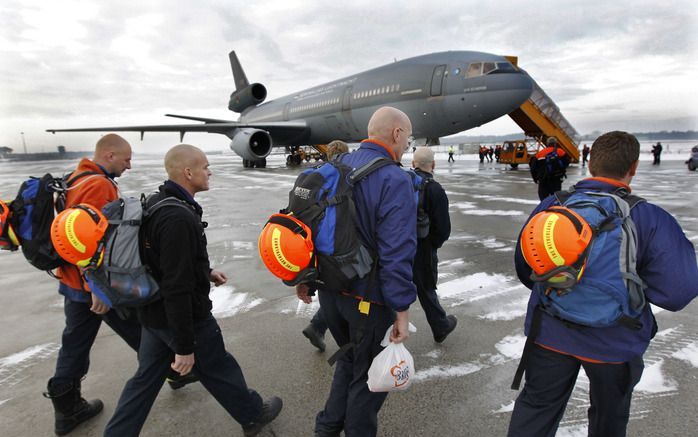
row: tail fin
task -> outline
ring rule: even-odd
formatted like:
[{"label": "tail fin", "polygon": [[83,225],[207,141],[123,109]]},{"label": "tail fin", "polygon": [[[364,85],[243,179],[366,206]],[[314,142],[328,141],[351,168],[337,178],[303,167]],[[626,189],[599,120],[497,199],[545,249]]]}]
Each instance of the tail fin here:
[{"label": "tail fin", "polygon": [[247,79],[243,69],[240,63],[234,50],[229,53],[229,57],[233,75],[235,80],[236,90],[241,90],[250,85]]}]

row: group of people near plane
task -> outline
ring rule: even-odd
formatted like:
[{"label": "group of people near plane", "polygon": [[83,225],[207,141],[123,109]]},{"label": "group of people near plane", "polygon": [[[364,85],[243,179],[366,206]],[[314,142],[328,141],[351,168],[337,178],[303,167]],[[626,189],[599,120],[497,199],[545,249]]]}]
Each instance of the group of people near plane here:
[{"label": "group of people near plane", "polygon": [[[281,413],[283,404],[279,396],[263,397],[248,386],[241,368],[224,346],[223,334],[211,312],[210,286],[227,283],[227,274],[210,265],[202,209],[195,196],[208,190],[211,170],[205,153],[196,147],[182,143],[170,149],[163,160],[168,179],[158,188],[159,198],[176,197],[192,209],[169,208],[145,226],[147,263],[160,286],[161,299],[138,309],[138,320],[122,320],[84,286],[77,268],[67,267],[61,274],[59,291],[64,297],[66,322],[54,377],[49,380],[46,395],[54,404],[56,434],[65,435],[103,410],[102,401],[83,399],[80,382],[88,372],[90,350],[103,320],[137,352],[138,370],[126,383],[103,435],[118,437],[139,435],[160,390],[167,380],[174,390],[197,380],[241,427],[245,437],[255,436]],[[370,437],[378,434],[378,413],[388,394],[371,392],[366,383],[371,360],[381,351],[380,341],[391,324],[390,341],[400,344],[409,338],[410,307],[419,298],[437,344],[444,341],[457,326],[456,316],[447,314],[439,303],[437,293],[437,249],[450,237],[447,194],[433,178],[436,164],[432,150],[426,147],[415,149],[412,165],[421,176],[430,179],[426,208],[432,220],[428,239],[416,238],[416,207],[411,179],[398,165],[384,166],[367,177],[354,193],[358,231],[366,244],[378,255],[377,279],[368,291],[371,308],[367,317],[359,317],[355,288],[342,293],[318,289],[323,322],[340,348],[354,341],[353,349],[338,359],[325,404],[307,430],[317,437]],[[554,436],[581,367],[585,369],[590,381],[589,435],[625,436],[633,390],[643,371],[642,357],[657,327],[649,304],[642,311],[643,329],[630,331],[623,327],[595,328],[572,328],[544,312],[534,346],[525,365],[525,384],[516,401],[509,426],[508,436]],[[678,311],[698,295],[696,251],[673,216],[654,204],[642,202],[630,211],[637,227],[637,273],[644,283],[647,301],[667,310]],[[638,169],[639,143],[631,134],[615,131],[604,134],[594,142],[589,165],[592,177],[577,183],[574,190],[608,192],[622,188],[628,191]],[[131,167],[131,147],[122,137],[109,133],[97,142],[93,159],[82,159],[76,171],[87,169],[101,174],[68,193],[67,206],[85,202],[99,208],[119,197],[115,179]],[[413,125],[407,115],[394,107],[379,108],[368,121],[368,136],[354,152],[343,155],[343,162],[357,168],[376,158],[389,158],[399,163],[408,147]],[[531,289],[531,271],[516,249],[515,266],[519,279]],[[319,349],[325,347],[321,332],[312,325],[303,332]],[[525,327],[528,335],[538,297],[532,292]],[[555,196],[549,196],[550,186],[534,213],[555,204]],[[309,303],[308,287],[301,284],[295,287],[298,298]],[[426,420],[439,418],[427,409],[422,412]]]}]

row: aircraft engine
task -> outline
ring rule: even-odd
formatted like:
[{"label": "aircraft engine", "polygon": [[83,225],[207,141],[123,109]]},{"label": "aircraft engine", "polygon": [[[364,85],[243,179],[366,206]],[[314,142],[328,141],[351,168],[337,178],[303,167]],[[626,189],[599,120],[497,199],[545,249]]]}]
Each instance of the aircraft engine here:
[{"label": "aircraft engine", "polygon": [[264,101],[267,95],[267,91],[263,84],[257,83],[253,83],[242,89],[236,91],[231,94],[228,107],[232,111],[241,113],[247,108],[258,105]]},{"label": "aircraft engine", "polygon": [[252,161],[259,160],[264,158],[269,155],[272,149],[272,139],[268,132],[258,129],[245,128],[239,130],[233,137],[230,145],[230,149],[243,158]]}]

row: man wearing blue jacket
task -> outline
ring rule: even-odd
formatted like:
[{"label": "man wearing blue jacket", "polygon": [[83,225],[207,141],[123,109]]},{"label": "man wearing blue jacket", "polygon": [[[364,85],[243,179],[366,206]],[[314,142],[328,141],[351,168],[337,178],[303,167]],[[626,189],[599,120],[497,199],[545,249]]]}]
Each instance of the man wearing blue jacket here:
[{"label": "man wearing blue jacket", "polygon": [[[409,306],[416,300],[416,288],[412,281],[412,263],[416,249],[416,205],[410,176],[397,165],[387,165],[373,172],[355,186],[353,191],[359,231],[363,241],[379,259],[376,274],[352,284],[352,290],[342,293],[319,289],[320,304],[331,334],[339,346],[354,344],[337,362],[330,393],[323,410],[316,416],[315,437],[338,437],[343,429],[345,437],[374,437],[377,432],[377,415],[388,393],[371,393],[367,386],[368,371],[374,357],[381,352],[380,342],[392,323],[393,327],[390,338],[393,343],[400,343],[408,338]],[[382,107],[375,112],[368,123],[368,139],[363,141],[358,149],[341,160],[357,169],[378,157],[389,158],[399,163],[404,152],[408,148],[413,126],[406,114],[392,107]],[[306,303],[311,302],[307,285],[298,285],[297,296]],[[359,305],[362,296],[371,303]]]},{"label": "man wearing blue jacket", "polygon": [[[525,385],[515,403],[508,434],[517,437],[533,436],[537,437],[554,436],[574,386],[580,366],[584,368],[590,382],[589,435],[606,437],[625,436],[633,389],[640,379],[644,366],[642,357],[658,327],[648,303],[639,318],[642,327],[636,330],[621,326],[602,328],[571,326],[540,311],[540,327],[525,364]],[[698,269],[694,247],[687,239],[677,221],[666,210],[647,202],[640,202],[630,211],[637,230],[637,273],[646,285],[644,292],[648,302],[670,311],[679,311],[698,295]],[[636,137],[625,132],[615,131],[600,136],[592,146],[589,167],[592,177],[578,182],[573,189],[577,191],[616,192],[619,188],[630,192],[630,183],[638,168],[640,147]],[[518,276],[523,284],[532,289],[531,269],[525,262],[519,245],[516,246],[515,263]],[[538,304],[538,295],[534,291],[530,297],[525,325],[526,334],[530,335],[533,314]],[[555,196],[549,196],[533,211],[532,216],[552,205],[556,200]]]}]

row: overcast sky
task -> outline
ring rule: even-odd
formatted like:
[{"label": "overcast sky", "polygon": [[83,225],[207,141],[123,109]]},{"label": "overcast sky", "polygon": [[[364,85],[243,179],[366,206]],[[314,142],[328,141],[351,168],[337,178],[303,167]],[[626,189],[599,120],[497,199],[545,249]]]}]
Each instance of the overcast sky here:
[{"label": "overcast sky", "polygon": [[[271,99],[400,59],[437,51],[470,50],[518,56],[519,62],[556,103],[579,133],[616,129],[638,131],[698,129],[698,9],[692,0],[464,1],[325,1],[181,1],[149,0],[89,1],[3,0],[0,4],[0,145],[22,150],[22,131],[29,151],[52,150],[61,143],[70,150],[89,149],[100,134],[48,134],[43,131],[50,128],[178,123],[162,114],[171,113],[235,119],[239,116],[227,110],[227,100],[234,86],[227,55],[234,48],[250,80],[264,83]],[[147,134],[142,144],[136,134],[129,137],[136,151],[161,149],[179,142],[177,133]],[[219,134],[187,134],[186,140],[208,149],[226,149],[229,139]],[[472,130],[468,134],[513,133],[522,131],[506,117]]]}]

